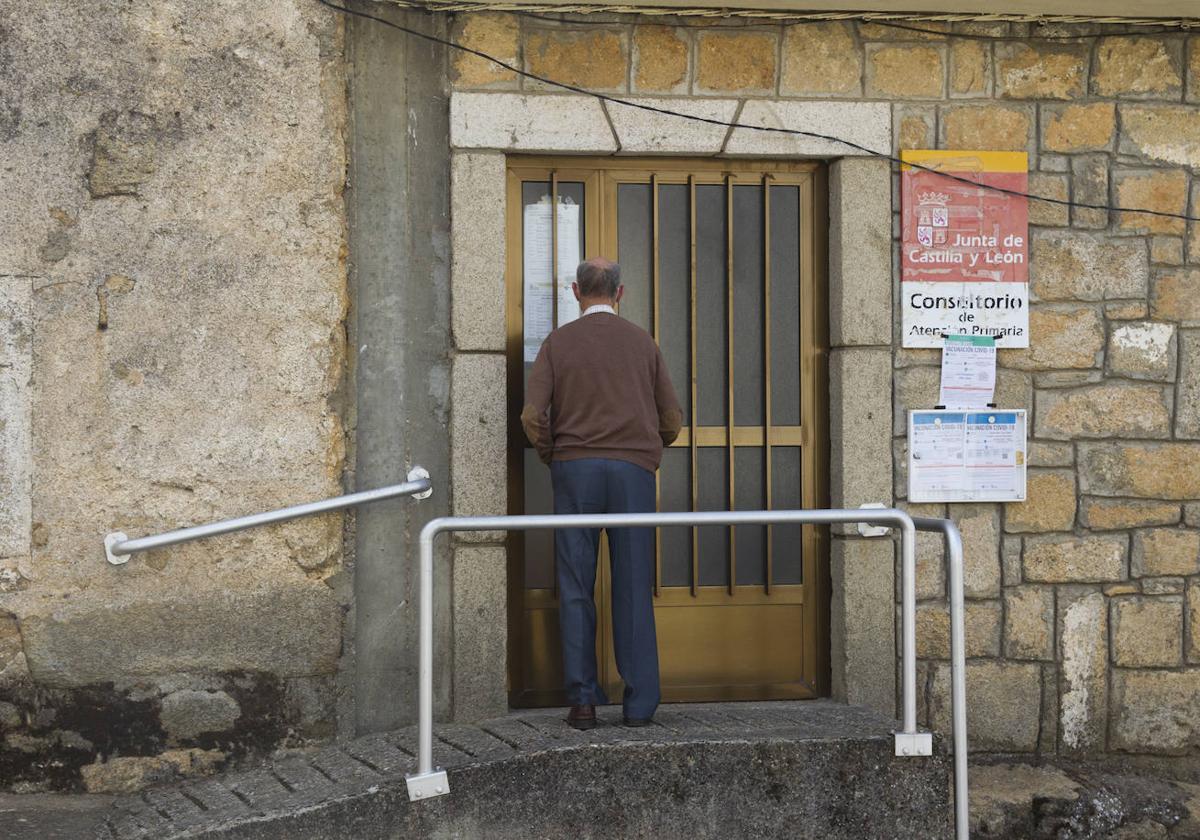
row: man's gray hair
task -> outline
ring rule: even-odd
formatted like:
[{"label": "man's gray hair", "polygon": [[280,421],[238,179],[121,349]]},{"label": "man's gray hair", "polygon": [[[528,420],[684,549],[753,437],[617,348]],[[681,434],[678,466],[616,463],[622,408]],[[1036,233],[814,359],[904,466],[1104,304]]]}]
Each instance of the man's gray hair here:
[{"label": "man's gray hair", "polygon": [[620,285],[620,270],[618,264],[602,259],[592,259],[579,264],[577,271],[577,280],[580,296],[587,298],[614,298]]}]

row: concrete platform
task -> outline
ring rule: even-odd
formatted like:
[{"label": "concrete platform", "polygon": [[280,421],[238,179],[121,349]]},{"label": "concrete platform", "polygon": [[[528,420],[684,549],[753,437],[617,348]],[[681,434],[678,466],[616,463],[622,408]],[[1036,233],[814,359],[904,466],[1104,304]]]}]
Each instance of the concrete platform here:
[{"label": "concrete platform", "polygon": [[42,793],[32,794],[0,794],[0,838],[7,840],[77,840],[94,836],[103,825],[114,798],[110,796]]},{"label": "concrete platform", "polygon": [[717,838],[942,838],[951,836],[948,758],[896,759],[892,754],[892,721],[866,710],[825,701],[674,705],[661,708],[654,726],[633,730],[620,725],[620,707],[600,709],[601,726],[585,734],[566,727],[562,710],[526,711],[476,725],[443,725],[436,730],[435,761],[449,771],[451,795],[409,804],[403,776],[415,767],[415,728],[388,733],[277,760],[259,769],[148,791],[138,797],[118,800],[96,827],[94,836],[110,840],[189,838],[475,838]]}]

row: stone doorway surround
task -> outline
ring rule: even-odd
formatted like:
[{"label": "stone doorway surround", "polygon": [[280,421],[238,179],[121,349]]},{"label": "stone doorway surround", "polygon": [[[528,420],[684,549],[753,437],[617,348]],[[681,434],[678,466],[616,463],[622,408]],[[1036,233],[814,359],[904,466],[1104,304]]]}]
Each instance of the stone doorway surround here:
[{"label": "stone doorway surround", "polygon": [[[702,124],[575,95],[455,92],[450,103],[451,187],[451,319],[454,352],[451,388],[451,486],[454,515],[500,515],[506,513],[505,226],[506,154],[531,153],[811,158],[829,160],[830,492],[834,508],[893,501],[892,420],[892,259],[893,195],[890,163],[827,140]],[[831,563],[832,685],[834,698],[895,715],[896,653],[894,610],[895,549],[892,540],[862,540],[853,529],[834,530]],[[502,533],[457,534],[453,557],[453,717],[458,720],[482,719],[506,710],[507,645],[506,554]],[[742,124],[800,128],[844,138],[871,150],[893,149],[889,103],[636,97],[635,101]]]}]

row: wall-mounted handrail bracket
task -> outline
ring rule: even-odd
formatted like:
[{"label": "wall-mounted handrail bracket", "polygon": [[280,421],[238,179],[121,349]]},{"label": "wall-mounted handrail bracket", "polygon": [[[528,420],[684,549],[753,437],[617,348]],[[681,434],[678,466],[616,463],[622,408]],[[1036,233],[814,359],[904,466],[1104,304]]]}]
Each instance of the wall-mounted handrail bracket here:
[{"label": "wall-mounted handrail bracket", "polygon": [[106,535],[104,543],[106,558],[111,565],[122,565],[128,562],[130,554],[114,554],[113,547],[128,540],[127,534],[121,532],[113,532]]},{"label": "wall-mounted handrail bracket", "polygon": [[[889,535],[891,529],[886,525],[871,524],[866,522],[858,522],[857,527],[859,535],[866,538],[877,538]],[[882,503],[867,503],[859,506],[859,510],[881,510],[888,507]]]},{"label": "wall-mounted handrail bracket", "polygon": [[[408,473],[406,477],[408,482],[416,482],[423,479],[427,480],[430,479],[430,473],[424,468],[418,465],[412,468]],[[429,488],[423,491],[412,494],[412,498],[418,500],[423,500],[429,498],[433,492],[432,483]]]}]

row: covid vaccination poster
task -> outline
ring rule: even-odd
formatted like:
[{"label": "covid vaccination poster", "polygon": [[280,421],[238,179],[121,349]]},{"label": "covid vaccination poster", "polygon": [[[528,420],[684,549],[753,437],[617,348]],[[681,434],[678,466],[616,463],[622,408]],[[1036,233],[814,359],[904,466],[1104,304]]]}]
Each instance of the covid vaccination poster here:
[{"label": "covid vaccination poster", "polygon": [[936,502],[1007,502],[1024,501],[1026,496],[1026,414],[1024,410],[963,411],[947,410],[909,411],[908,501],[915,503]]}]

